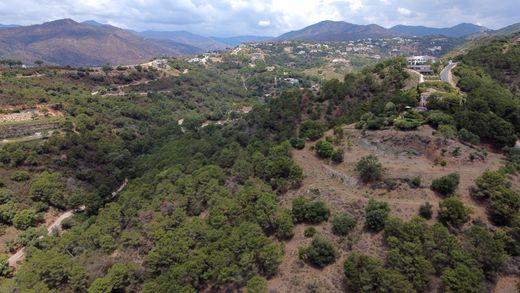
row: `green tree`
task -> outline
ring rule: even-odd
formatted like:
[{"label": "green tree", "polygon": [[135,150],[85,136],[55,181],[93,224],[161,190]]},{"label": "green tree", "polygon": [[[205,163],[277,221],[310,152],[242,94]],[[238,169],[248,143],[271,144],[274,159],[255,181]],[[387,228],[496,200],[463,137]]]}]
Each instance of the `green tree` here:
[{"label": "green tree", "polygon": [[313,141],[318,139],[323,136],[323,133],[325,129],[325,127],[321,121],[315,120],[306,120],[301,124],[300,133],[300,137],[305,138],[307,138]]},{"label": "green tree", "polygon": [[454,268],[448,268],[444,270],[441,277],[442,285],[444,292],[455,293],[455,292],[468,293],[477,293],[482,292],[482,286],[481,284],[484,278],[483,274],[481,270],[477,268],[470,268],[463,264],[459,264]]},{"label": "green tree", "polygon": [[64,185],[62,181],[62,175],[59,173],[50,173],[45,171],[32,180],[30,187],[29,193],[33,199],[43,201],[57,207],[64,208],[66,207],[66,202],[64,194]]},{"label": "green tree", "polygon": [[346,213],[341,213],[333,218],[332,223],[332,230],[333,234],[340,236],[345,236],[354,228],[356,224],[356,220]]},{"label": "green tree", "polygon": [[315,146],[315,150],[317,154],[320,158],[326,159],[331,158],[334,153],[334,149],[331,143],[330,143],[326,141],[318,141]]},{"label": "green tree", "polygon": [[452,173],[450,174],[433,180],[431,185],[431,189],[442,194],[443,195],[448,195],[453,194],[456,190],[459,184],[460,176],[456,173]]},{"label": "green tree", "polygon": [[315,236],[312,240],[310,245],[304,248],[300,248],[300,257],[312,264],[318,267],[322,268],[335,262],[338,255],[336,249],[332,243],[327,239],[322,236]]},{"label": "green tree", "polygon": [[520,210],[520,195],[515,191],[509,188],[501,188],[500,190],[494,191],[491,197],[491,202],[488,209],[491,218],[494,223],[498,225],[510,225],[512,219]]},{"label": "green tree", "polygon": [[439,211],[438,215],[439,221],[445,225],[454,227],[459,228],[464,224],[469,221],[470,217],[471,210],[465,206],[460,200],[455,197],[450,197],[445,199],[439,203]]},{"label": "green tree", "polygon": [[38,223],[38,217],[35,211],[30,209],[26,209],[21,211],[17,212],[13,219],[13,224],[17,229],[21,230],[25,230],[30,227],[33,226]]},{"label": "green tree", "polygon": [[254,277],[250,279],[247,283],[246,290],[247,293],[267,293],[268,289],[267,284],[267,280],[264,278],[260,276],[254,276]]},{"label": "green tree", "polygon": [[331,158],[333,162],[338,164],[343,162],[344,160],[344,154],[343,150],[339,149],[335,151],[334,152],[331,157]]},{"label": "green tree", "polygon": [[384,227],[390,211],[390,208],[386,202],[380,202],[375,200],[371,198],[369,201],[367,206],[365,210],[366,214],[366,220],[365,224],[368,229],[375,232],[381,231]]},{"label": "green tree", "polygon": [[482,175],[475,180],[476,188],[473,193],[474,196],[480,199],[489,198],[494,194],[500,191],[505,187],[509,187],[510,185],[506,180],[505,173],[499,170],[495,171],[485,170]]},{"label": "green tree", "polygon": [[381,293],[408,293],[415,292],[412,286],[404,276],[398,272],[394,270],[384,268],[382,261],[376,258],[353,252],[347,257],[344,264],[344,272],[347,287],[353,292],[368,293],[376,292]]},{"label": "green tree", "polygon": [[383,168],[379,161],[377,157],[373,155],[368,156],[364,157],[357,163],[356,167],[356,171],[358,171],[362,181],[367,182],[376,181],[381,179],[383,175]]},{"label": "green tree", "polygon": [[291,213],[290,210],[284,209],[278,214],[276,221],[276,237],[283,240],[290,239],[294,236],[294,227],[293,218]]},{"label": "green tree", "polygon": [[429,202],[425,202],[427,203],[422,204],[419,209],[419,215],[424,218],[427,219],[431,219],[432,217],[432,207],[433,207]]}]

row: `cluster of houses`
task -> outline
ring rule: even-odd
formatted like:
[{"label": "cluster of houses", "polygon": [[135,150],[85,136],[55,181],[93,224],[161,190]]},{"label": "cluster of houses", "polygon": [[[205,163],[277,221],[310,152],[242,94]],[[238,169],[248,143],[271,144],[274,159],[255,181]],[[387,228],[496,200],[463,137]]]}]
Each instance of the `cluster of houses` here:
[{"label": "cluster of houses", "polygon": [[416,71],[422,74],[426,75],[430,75],[434,73],[432,68],[431,65],[436,62],[437,58],[436,58],[432,56],[413,56],[405,58],[407,59],[408,68]]}]

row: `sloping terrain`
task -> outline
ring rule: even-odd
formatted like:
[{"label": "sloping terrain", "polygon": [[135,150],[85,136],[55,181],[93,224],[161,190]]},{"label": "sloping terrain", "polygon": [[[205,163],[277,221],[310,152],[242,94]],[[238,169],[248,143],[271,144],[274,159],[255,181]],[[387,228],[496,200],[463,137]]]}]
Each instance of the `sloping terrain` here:
[{"label": "sloping terrain", "polygon": [[[323,201],[331,208],[331,214],[336,215],[346,211],[357,220],[357,225],[348,237],[335,236],[331,231],[331,221],[316,225],[301,224],[296,226],[294,238],[286,243],[284,260],[280,266],[278,275],[269,282],[269,288],[281,292],[305,292],[311,287],[316,287],[325,292],[345,292],[343,281],[343,265],[345,257],[354,252],[358,252],[385,259],[387,250],[382,233],[367,232],[364,228],[365,222],[365,207],[370,197],[389,203],[392,216],[408,220],[418,215],[419,207],[426,202],[433,204],[434,216],[430,223],[434,223],[438,208],[438,204],[443,198],[429,188],[432,180],[454,172],[460,174],[460,184],[457,192],[463,202],[473,210],[472,219],[479,218],[487,222],[485,207],[470,197],[470,189],[477,177],[486,169],[497,170],[503,163],[503,156],[492,152],[471,162],[469,155],[479,153],[478,148],[472,148],[452,140],[448,140],[432,135],[433,129],[426,125],[415,131],[405,132],[392,130],[370,131],[364,133],[349,125],[344,129],[346,140],[340,147],[345,149],[345,161],[340,164],[332,164],[318,158],[312,149],[313,143],[308,143],[304,150],[293,150],[293,158],[303,170],[305,177],[300,188],[284,194],[280,204],[290,209],[292,199],[302,195],[308,198]],[[322,269],[304,264],[298,257],[298,249],[309,244],[312,239],[304,237],[304,229],[310,226],[315,227],[318,233],[333,241],[339,252],[339,257],[335,263]],[[367,184],[360,182],[355,167],[359,158],[368,155],[377,155],[385,170],[385,179],[394,180],[398,184],[390,190],[383,184]],[[421,177],[421,186],[417,188],[408,183],[416,176]],[[444,168],[434,162],[439,158],[446,160],[447,164]],[[430,292],[437,292],[438,281],[434,281]],[[462,155],[455,157],[451,152],[458,147]]]},{"label": "sloping terrain", "polygon": [[31,63],[37,60],[41,60],[49,64],[68,65],[76,66],[112,64],[133,64],[142,62],[154,57],[165,55],[186,55],[200,52],[200,50],[191,46],[171,42],[146,40],[122,29],[107,25],[99,26],[78,23],[69,19],[64,19],[37,25],[4,29],[0,31],[0,54],[5,58],[17,59],[27,63]]}]

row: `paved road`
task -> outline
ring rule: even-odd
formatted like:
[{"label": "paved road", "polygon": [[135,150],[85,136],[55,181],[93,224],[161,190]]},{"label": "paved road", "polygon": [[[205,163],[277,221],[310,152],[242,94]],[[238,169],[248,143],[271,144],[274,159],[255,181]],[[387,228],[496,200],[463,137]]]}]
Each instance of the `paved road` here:
[{"label": "paved road", "polygon": [[453,86],[456,87],[456,84],[455,84],[451,75],[451,70],[458,64],[456,63],[450,63],[441,71],[440,78],[443,81],[449,83]]}]

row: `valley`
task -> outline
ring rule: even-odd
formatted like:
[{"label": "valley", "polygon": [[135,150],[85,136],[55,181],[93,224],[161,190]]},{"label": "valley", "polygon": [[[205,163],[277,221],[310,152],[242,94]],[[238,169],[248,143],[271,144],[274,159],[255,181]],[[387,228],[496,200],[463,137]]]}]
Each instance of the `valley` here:
[{"label": "valley", "polygon": [[[518,86],[518,33],[496,36],[485,27],[468,24],[436,29],[414,26],[357,25],[339,21],[326,21],[272,38],[249,36],[224,38],[204,37],[181,31],[148,30],[141,33],[91,21],[62,20],[31,26],[0,28],[0,104],[0,292],[246,292],[250,293],[321,292],[516,292],[520,286],[520,150],[516,147],[520,130],[520,104]],[[486,35],[481,43],[465,38],[476,34]]]}]

